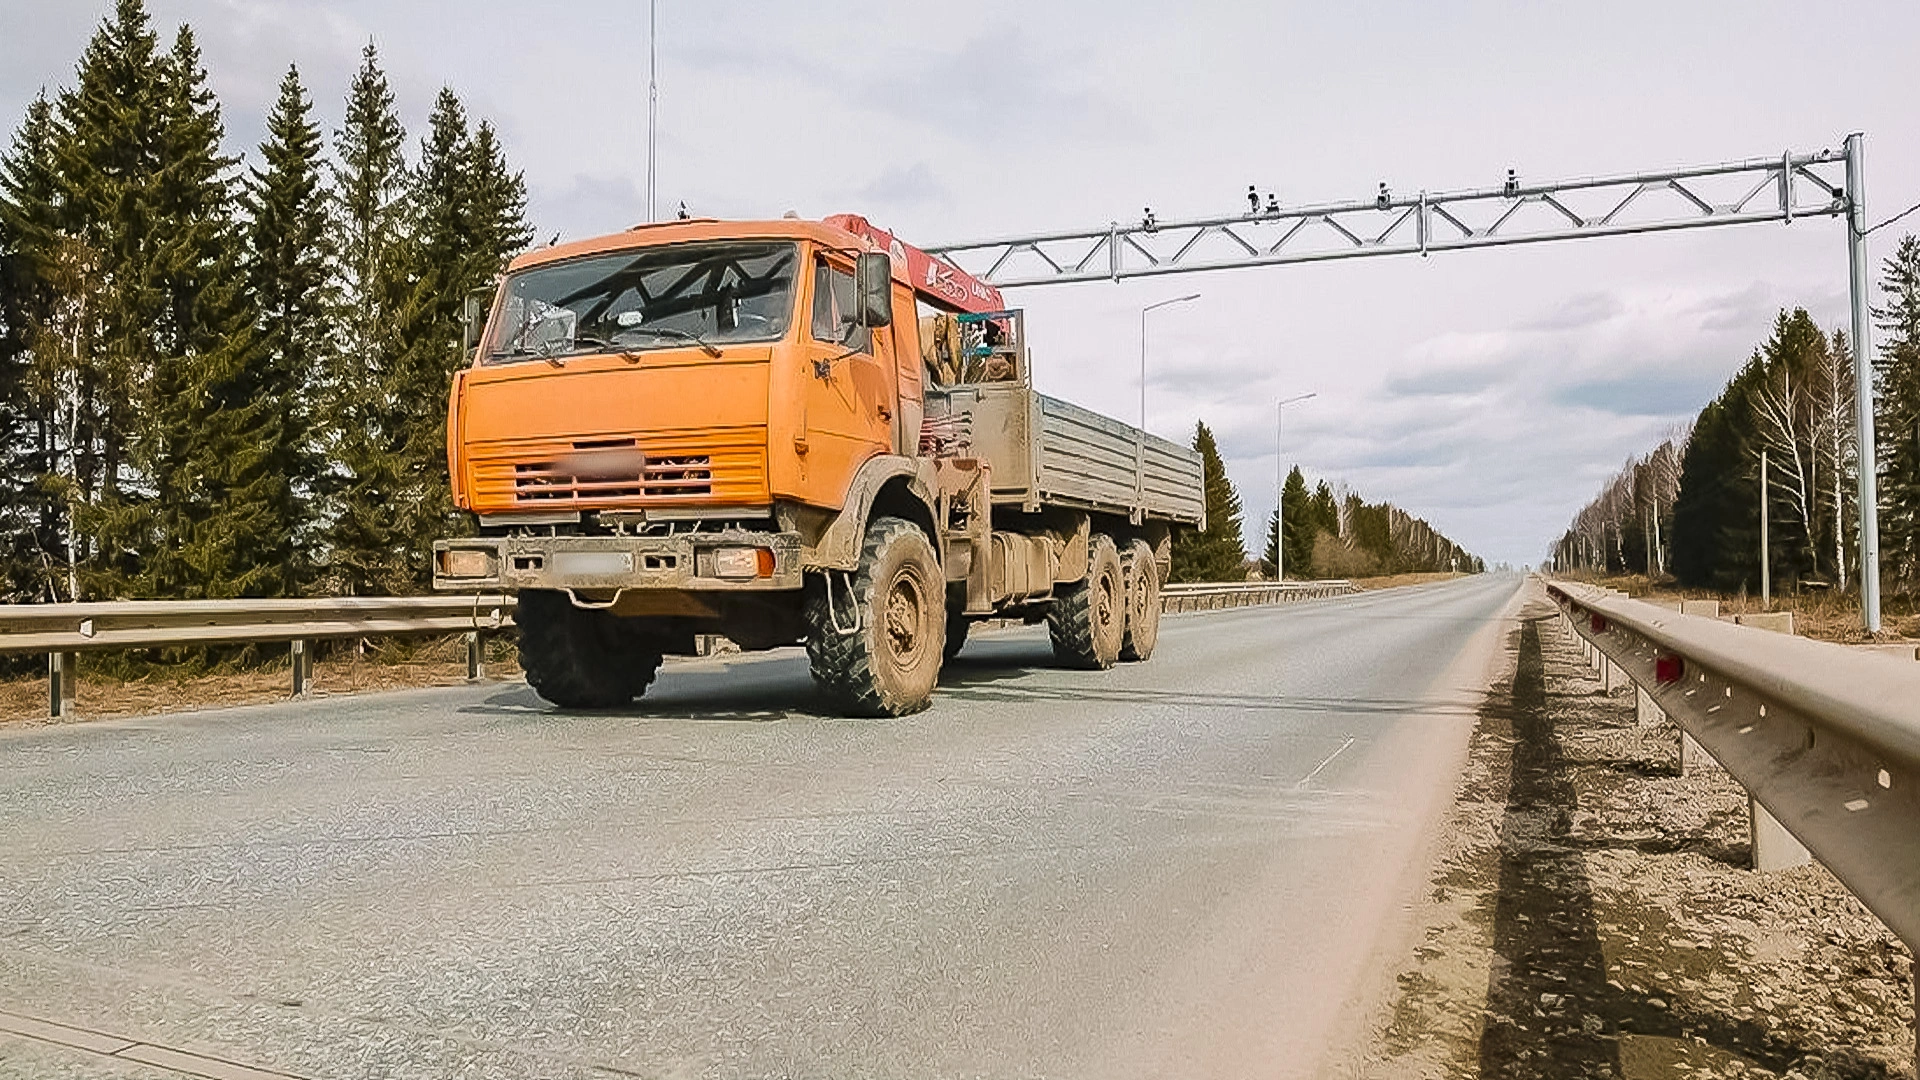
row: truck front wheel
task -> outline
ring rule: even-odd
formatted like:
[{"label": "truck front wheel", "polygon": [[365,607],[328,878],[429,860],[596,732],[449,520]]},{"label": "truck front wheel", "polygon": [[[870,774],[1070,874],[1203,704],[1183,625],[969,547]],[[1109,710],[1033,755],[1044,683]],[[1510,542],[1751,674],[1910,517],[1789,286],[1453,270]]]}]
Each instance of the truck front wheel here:
[{"label": "truck front wheel", "polygon": [[1127,661],[1145,661],[1150,657],[1156,644],[1161,605],[1159,573],[1153,550],[1145,541],[1136,540],[1130,545],[1123,561],[1127,586],[1127,615],[1124,639],[1119,657]]},{"label": "truck front wheel", "polygon": [[1066,666],[1091,670],[1111,668],[1121,653],[1126,622],[1126,580],[1121,561],[1111,538],[1096,534],[1090,541],[1088,573],[1083,581],[1056,590],[1056,597],[1048,609],[1047,622],[1056,659]]},{"label": "truck front wheel", "polygon": [[626,621],[603,611],[577,608],[563,591],[527,590],[519,594],[514,618],[519,630],[519,659],[530,686],[544,699],[563,708],[612,708],[626,705],[645,691],[662,663],[662,652]]},{"label": "truck front wheel", "polygon": [[859,569],[848,582],[828,574],[810,576],[807,586],[808,651],[812,675],[822,691],[850,716],[889,717],[907,715],[927,708],[941,667],[946,629],[946,586],[931,543],[923,532],[905,519],[878,516],[868,526]]}]

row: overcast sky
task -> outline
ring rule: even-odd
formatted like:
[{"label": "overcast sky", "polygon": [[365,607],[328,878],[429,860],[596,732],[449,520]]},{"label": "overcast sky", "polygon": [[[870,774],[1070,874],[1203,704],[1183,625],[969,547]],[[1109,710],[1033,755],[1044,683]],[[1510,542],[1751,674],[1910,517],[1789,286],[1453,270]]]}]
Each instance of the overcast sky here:
[{"label": "overcast sky", "polygon": [[[1510,166],[1537,180],[1835,148],[1850,130],[1867,133],[1867,216],[1875,222],[1920,200],[1920,5],[1913,2],[1281,3],[998,2],[761,4],[659,0],[659,206],[724,217],[859,212],[924,244],[1133,220],[1149,205],[1162,219],[1237,211],[1250,182],[1292,203],[1368,196],[1382,179],[1401,192],[1496,184]],[[1203,299],[1152,315],[1148,426],[1183,441],[1198,418],[1215,428],[1248,510],[1250,546],[1271,510],[1276,471],[1273,401],[1307,391],[1319,397],[1287,410],[1285,460],[1416,513],[1489,560],[1534,563],[1606,476],[1696,413],[1766,333],[1778,307],[1804,305],[1830,330],[1846,320],[1844,233],[1834,220],[1684,234],[1021,290],[1040,388],[1126,419],[1136,415],[1140,305],[1195,290]],[[330,132],[363,44],[378,44],[415,143],[433,94],[444,83],[500,128],[528,183],[540,238],[614,232],[646,215],[646,2],[412,4],[386,0],[149,0],[163,32],[185,20],[198,32],[236,151],[252,148],[285,65],[297,62]],[[0,117],[11,130],[38,89],[64,85],[107,0],[5,0],[0,10]],[[1902,230],[1872,238],[1876,266]]]}]

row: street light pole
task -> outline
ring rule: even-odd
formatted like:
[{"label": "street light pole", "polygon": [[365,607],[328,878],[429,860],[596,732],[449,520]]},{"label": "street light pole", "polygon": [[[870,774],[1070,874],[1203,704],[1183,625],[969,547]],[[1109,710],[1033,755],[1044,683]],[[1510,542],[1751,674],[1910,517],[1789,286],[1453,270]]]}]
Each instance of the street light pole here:
[{"label": "street light pole", "polygon": [[649,0],[649,75],[648,98],[647,171],[647,218],[649,222],[656,221],[656,164],[657,64],[656,25],[657,0]]},{"label": "street light pole", "polygon": [[1277,477],[1275,519],[1276,565],[1276,583],[1284,581],[1284,485],[1287,472],[1282,447],[1284,406],[1318,396],[1316,391],[1279,401],[1276,406],[1276,473]]},{"label": "street light pole", "polygon": [[1141,311],[1139,398],[1139,418],[1136,436],[1136,475],[1135,514],[1144,513],[1144,442],[1146,435],[1147,313],[1174,304],[1198,300],[1201,294],[1193,293],[1145,305]]}]

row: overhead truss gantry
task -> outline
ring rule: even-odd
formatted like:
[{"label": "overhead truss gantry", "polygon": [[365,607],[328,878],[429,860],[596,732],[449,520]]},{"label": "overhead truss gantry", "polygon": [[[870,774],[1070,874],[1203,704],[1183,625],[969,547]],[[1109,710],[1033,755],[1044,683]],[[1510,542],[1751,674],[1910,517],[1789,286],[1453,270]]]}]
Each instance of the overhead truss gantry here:
[{"label": "overhead truss gantry", "polygon": [[[1874,429],[1862,170],[1862,135],[1849,135],[1840,148],[1699,166],[1537,183],[1525,182],[1511,171],[1499,187],[1396,195],[1383,182],[1372,199],[1287,206],[1249,191],[1249,209],[1239,214],[1160,222],[1149,212],[1137,223],[937,245],[927,249],[986,282],[1002,288],[1101,281],[1389,255],[1427,255],[1450,251],[1816,218],[1843,217],[1847,235],[1858,442],[1865,462],[1873,461]],[[1859,468],[1860,582],[1866,628],[1880,630],[1876,469]]]}]

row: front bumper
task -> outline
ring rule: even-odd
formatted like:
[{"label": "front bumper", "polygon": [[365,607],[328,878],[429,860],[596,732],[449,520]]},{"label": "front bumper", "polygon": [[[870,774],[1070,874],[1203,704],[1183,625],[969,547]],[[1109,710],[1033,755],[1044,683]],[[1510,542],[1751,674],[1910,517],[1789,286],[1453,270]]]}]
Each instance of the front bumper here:
[{"label": "front bumper", "polygon": [[[797,533],[733,530],[715,533],[686,533],[669,536],[538,536],[484,537],[437,541],[434,545],[434,589],[451,591],[547,589],[592,592],[633,590],[730,591],[762,592],[798,589],[802,586],[801,539]],[[751,576],[743,571],[743,563],[753,563]]]}]

